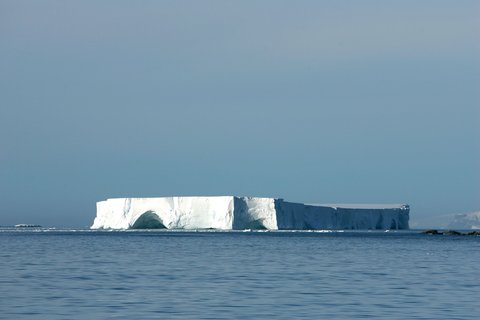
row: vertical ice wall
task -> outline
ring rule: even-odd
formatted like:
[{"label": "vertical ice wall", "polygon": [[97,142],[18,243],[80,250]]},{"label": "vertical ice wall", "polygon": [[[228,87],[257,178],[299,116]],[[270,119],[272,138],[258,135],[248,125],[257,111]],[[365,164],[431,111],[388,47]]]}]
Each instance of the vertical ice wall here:
[{"label": "vertical ice wall", "polygon": [[276,199],[270,198],[237,197],[233,197],[234,201],[234,214],[233,229],[237,230],[248,229],[277,229],[277,217],[275,203]]},{"label": "vertical ice wall", "polygon": [[151,227],[173,229],[205,229],[209,228],[220,229],[231,229],[233,220],[233,197],[226,196],[224,197],[179,197],[110,199],[103,201],[97,203],[97,216],[91,228],[96,229],[104,228],[113,229],[147,228]]},{"label": "vertical ice wall", "polygon": [[408,229],[409,213],[409,205],[395,205],[385,206],[379,205],[363,206],[341,205],[309,205],[298,203],[287,202],[281,199],[248,197],[220,196],[216,197],[177,197],[109,199],[97,203],[97,214],[92,229],[108,228],[115,229],[150,228],[183,229],[205,229],[209,228],[226,230],[235,229],[267,229],[271,230],[282,229],[302,230],[325,229]]}]

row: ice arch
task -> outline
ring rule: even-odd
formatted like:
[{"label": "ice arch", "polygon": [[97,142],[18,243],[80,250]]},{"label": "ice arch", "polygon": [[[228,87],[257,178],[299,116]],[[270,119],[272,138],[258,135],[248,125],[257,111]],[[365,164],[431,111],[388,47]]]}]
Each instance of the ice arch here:
[{"label": "ice arch", "polygon": [[131,227],[131,229],[166,229],[166,227],[163,223],[159,216],[153,211],[147,211],[141,215],[135,222]]}]

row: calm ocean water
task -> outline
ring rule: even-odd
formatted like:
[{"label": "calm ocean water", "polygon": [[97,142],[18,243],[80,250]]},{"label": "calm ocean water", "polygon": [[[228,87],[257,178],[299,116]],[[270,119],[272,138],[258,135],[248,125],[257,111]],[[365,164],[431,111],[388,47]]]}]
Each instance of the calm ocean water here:
[{"label": "calm ocean water", "polygon": [[80,230],[19,230],[3,228],[0,232],[0,319],[226,319],[264,318],[287,319],[297,318],[312,319],[327,318],[344,319],[361,318],[406,319],[476,319],[480,313],[480,237],[464,236],[430,236],[413,232],[339,232],[325,233],[293,232],[190,232],[140,231],[115,232]]}]

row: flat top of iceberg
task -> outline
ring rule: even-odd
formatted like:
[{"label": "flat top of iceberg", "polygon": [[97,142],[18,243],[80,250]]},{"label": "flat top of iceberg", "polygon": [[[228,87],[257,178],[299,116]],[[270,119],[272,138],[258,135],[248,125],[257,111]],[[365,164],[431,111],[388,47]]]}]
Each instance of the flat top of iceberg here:
[{"label": "flat top of iceberg", "polygon": [[405,204],[307,204],[310,205],[316,206],[331,207],[339,208],[352,209],[394,209],[401,208],[405,207]]},{"label": "flat top of iceberg", "polygon": [[[333,208],[354,209],[400,209],[404,208],[409,205],[403,204],[372,204],[340,203],[302,203],[302,204],[310,206],[329,207]],[[268,199],[283,200],[282,198],[266,197],[237,196],[227,195],[216,195],[214,196],[171,196],[149,197],[136,197],[120,198],[122,197],[109,198],[102,201],[115,200],[133,199],[138,200],[165,199],[177,198],[192,199],[209,199],[231,197],[250,199]]]},{"label": "flat top of iceberg", "polygon": [[195,198],[199,199],[222,198],[232,197],[243,198],[247,198],[268,199],[276,199],[278,198],[258,197],[244,197],[240,196],[224,195],[200,195],[202,196],[189,195],[183,196],[185,195],[177,195],[173,196],[163,196],[141,197],[118,197],[108,198],[102,201],[111,200],[118,200],[129,199],[142,200],[161,199],[182,198],[187,199],[187,198],[191,199],[195,199]]}]

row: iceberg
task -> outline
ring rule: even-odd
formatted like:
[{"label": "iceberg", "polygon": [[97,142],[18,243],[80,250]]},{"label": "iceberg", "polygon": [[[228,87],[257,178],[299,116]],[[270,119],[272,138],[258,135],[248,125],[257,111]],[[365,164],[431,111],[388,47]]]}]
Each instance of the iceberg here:
[{"label": "iceberg", "polygon": [[404,204],[398,205],[334,205],[306,204],[290,202],[275,198],[223,196],[203,196],[199,197],[187,196],[173,197],[139,198],[116,198],[97,202],[97,213],[91,229],[209,229],[232,230],[258,229],[273,230],[345,230],[378,229],[382,230],[393,229],[409,229],[409,206]]},{"label": "iceberg", "polygon": [[463,214],[456,214],[453,219],[448,226],[448,228],[455,229],[480,229],[480,211],[476,211],[478,212],[474,212]]}]

